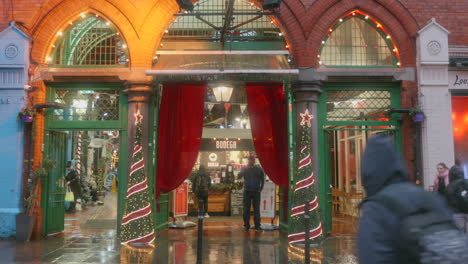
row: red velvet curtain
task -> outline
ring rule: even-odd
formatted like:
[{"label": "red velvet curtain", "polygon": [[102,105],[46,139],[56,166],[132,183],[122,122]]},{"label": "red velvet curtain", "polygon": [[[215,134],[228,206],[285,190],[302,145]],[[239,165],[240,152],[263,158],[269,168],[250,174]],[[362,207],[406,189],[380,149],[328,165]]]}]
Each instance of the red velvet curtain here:
[{"label": "red velvet curtain", "polygon": [[168,192],[178,187],[189,175],[195,163],[200,147],[203,127],[204,101],[206,90],[206,83],[167,82],[169,83],[164,83],[160,111],[158,138],[158,158],[156,180],[156,195],[159,196],[161,192]]},{"label": "red velvet curtain", "polygon": [[288,185],[288,157],[286,103],[282,82],[249,82],[245,84],[246,89],[251,128],[254,146],[262,167],[270,179],[276,184],[285,187]]}]

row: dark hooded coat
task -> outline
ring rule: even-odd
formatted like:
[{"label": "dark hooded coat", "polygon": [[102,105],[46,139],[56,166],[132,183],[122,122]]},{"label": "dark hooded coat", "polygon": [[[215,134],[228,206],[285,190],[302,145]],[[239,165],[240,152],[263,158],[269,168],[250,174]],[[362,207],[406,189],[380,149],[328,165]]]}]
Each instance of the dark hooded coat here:
[{"label": "dark hooded coat", "polygon": [[[377,193],[394,198],[401,204],[415,209],[423,207],[427,202],[427,196],[423,189],[416,185],[408,182],[407,170],[401,158],[396,151],[391,138],[386,136],[375,136],[368,140],[361,162],[361,172],[362,182],[366,192],[367,197],[371,197]],[[361,215],[357,240],[358,255],[360,264],[405,264],[407,263],[416,264],[420,262],[418,260],[410,259],[403,253],[400,247],[399,238],[401,216],[394,212],[377,201],[368,200],[364,200],[361,206]],[[443,200],[431,195],[431,203],[438,207],[443,208],[445,207]],[[446,213],[449,218],[451,214],[447,209]]]},{"label": "dark hooded coat", "polygon": [[456,198],[456,193],[458,192],[459,188],[463,188],[467,184],[464,178],[464,173],[462,169],[458,166],[455,165],[450,168],[449,173],[449,184],[446,189],[446,194],[447,200],[449,205],[455,213],[461,213],[460,208],[463,208],[468,207],[468,205],[462,204],[464,202],[457,199]]}]

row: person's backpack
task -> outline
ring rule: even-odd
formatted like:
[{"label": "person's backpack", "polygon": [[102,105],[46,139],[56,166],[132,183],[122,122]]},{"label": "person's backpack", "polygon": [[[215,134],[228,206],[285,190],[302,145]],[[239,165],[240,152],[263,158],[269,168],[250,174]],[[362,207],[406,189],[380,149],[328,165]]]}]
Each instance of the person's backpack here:
[{"label": "person's backpack", "polygon": [[406,260],[404,263],[439,264],[449,264],[468,263],[468,237],[463,233],[457,229],[453,222],[452,216],[444,212],[445,208],[441,208],[439,203],[431,192],[421,192],[421,198],[425,205],[416,209],[412,206],[407,206],[398,201],[399,199],[386,195],[378,194],[366,199],[378,202],[399,215],[401,219],[400,225],[399,244],[400,256]]},{"label": "person's backpack", "polygon": [[451,182],[447,188],[447,198],[449,205],[453,207],[462,213],[468,213],[468,180],[462,179],[460,179],[453,182]]},{"label": "person's backpack", "polygon": [[196,192],[198,193],[203,192],[207,192],[209,188],[209,177],[206,177],[206,175],[204,175],[200,173],[200,174],[197,175],[196,182]]}]

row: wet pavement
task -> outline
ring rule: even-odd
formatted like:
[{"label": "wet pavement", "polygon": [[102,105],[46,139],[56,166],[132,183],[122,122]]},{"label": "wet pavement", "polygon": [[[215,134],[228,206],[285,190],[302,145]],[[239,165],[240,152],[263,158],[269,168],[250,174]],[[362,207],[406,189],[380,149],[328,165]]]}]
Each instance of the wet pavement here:
[{"label": "wet pavement", "polygon": [[[115,238],[115,230],[97,231],[65,237],[52,237],[42,240],[23,243],[19,242],[6,240],[0,241],[0,263],[124,263],[148,263],[169,264],[196,263],[197,239],[197,228],[172,229],[161,232],[158,238],[154,248],[134,248],[121,245]],[[304,263],[303,257],[304,253],[303,249],[288,246],[285,235],[279,231],[243,232],[241,227],[236,226],[231,228],[212,224],[204,228],[203,254],[202,263],[250,263],[260,264],[287,263]],[[322,245],[311,250],[311,263],[350,264],[357,263],[354,251],[355,242],[352,235],[329,236]]]}]

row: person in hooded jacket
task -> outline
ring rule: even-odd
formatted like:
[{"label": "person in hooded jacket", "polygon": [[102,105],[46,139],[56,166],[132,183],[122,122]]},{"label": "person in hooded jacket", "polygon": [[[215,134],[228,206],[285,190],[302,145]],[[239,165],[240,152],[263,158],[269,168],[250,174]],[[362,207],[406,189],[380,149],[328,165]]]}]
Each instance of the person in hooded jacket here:
[{"label": "person in hooded jacket", "polygon": [[[400,203],[404,204],[409,207],[419,208],[424,206],[425,201],[423,188],[408,182],[408,176],[407,169],[397,152],[390,137],[386,136],[374,136],[369,139],[362,157],[361,164],[361,171],[362,183],[366,193],[366,198],[361,205],[361,214],[357,239],[357,251],[360,264],[377,264],[381,263],[390,264],[414,264],[419,263],[419,259],[413,259],[401,250],[399,238],[401,218],[398,214],[379,202],[368,199],[378,193],[394,197]],[[450,218],[450,211],[445,205],[443,199],[434,196],[434,206],[440,207],[446,217]]]},{"label": "person in hooded jacket", "polygon": [[455,198],[460,187],[466,184],[464,177],[464,171],[457,165],[455,165],[450,168],[449,173],[449,178],[450,182],[446,189],[447,200],[449,205],[454,212],[453,216],[454,220],[456,226],[465,233],[467,233],[468,214],[464,213],[462,210],[468,208],[468,204],[460,204],[466,201],[461,201]]}]

